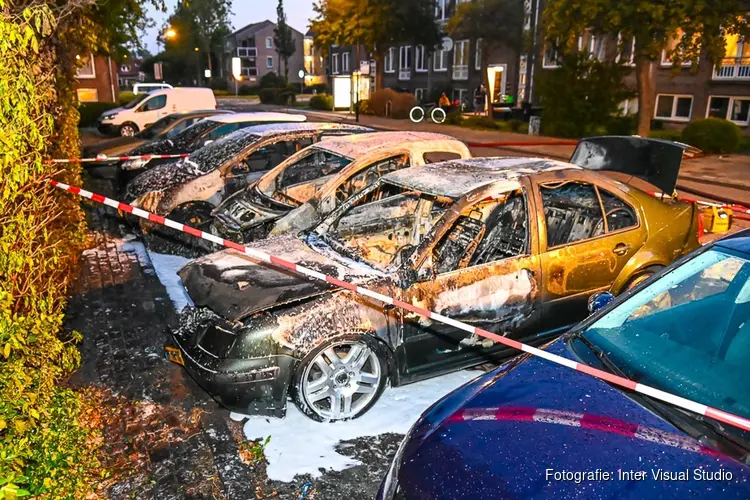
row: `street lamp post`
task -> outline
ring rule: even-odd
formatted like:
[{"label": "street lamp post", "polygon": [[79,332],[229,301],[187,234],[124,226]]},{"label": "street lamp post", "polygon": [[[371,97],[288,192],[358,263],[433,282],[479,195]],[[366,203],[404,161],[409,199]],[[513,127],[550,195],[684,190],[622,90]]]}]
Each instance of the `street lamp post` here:
[{"label": "street lamp post", "polygon": [[196,54],[196,64],[197,86],[201,85],[200,63],[200,59],[199,48],[195,46],[194,50]]}]

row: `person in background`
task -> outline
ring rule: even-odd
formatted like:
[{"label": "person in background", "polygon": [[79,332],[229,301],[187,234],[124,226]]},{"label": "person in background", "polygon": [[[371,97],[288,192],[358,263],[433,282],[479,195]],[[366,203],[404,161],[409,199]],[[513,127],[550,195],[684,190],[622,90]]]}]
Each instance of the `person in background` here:
[{"label": "person in background", "polygon": [[445,93],[442,93],[440,97],[438,102],[438,106],[443,109],[446,113],[448,112],[451,105],[451,103],[449,99]]},{"label": "person in background", "polygon": [[474,110],[476,115],[483,114],[485,110],[486,98],[487,93],[485,88],[483,84],[479,84],[476,88],[474,92]]}]

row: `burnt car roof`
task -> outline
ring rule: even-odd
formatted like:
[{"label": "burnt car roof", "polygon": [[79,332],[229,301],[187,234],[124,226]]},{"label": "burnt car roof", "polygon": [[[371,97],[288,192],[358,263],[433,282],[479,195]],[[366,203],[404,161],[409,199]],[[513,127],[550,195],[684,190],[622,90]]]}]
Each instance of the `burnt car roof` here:
[{"label": "burnt car roof", "polygon": [[356,135],[341,137],[328,137],[315,146],[352,158],[357,158],[380,148],[391,148],[406,147],[422,141],[434,141],[438,140],[455,142],[459,140],[454,137],[443,134],[424,132],[401,131],[397,132],[376,132],[372,134]]},{"label": "burnt car roof", "polygon": [[280,134],[321,130],[329,130],[371,132],[374,130],[367,127],[345,124],[326,122],[287,122],[285,123],[275,123],[256,125],[252,125],[233,132],[224,137],[240,137],[246,135],[256,135],[261,137],[265,137]]},{"label": "burnt car roof", "polygon": [[581,169],[581,167],[559,161],[541,158],[515,157],[489,157],[444,161],[397,171],[382,177],[387,182],[433,195],[444,196],[456,199],[478,188],[491,183],[505,182],[508,186],[501,186],[503,190],[512,190],[520,188],[520,176],[564,169]]}]

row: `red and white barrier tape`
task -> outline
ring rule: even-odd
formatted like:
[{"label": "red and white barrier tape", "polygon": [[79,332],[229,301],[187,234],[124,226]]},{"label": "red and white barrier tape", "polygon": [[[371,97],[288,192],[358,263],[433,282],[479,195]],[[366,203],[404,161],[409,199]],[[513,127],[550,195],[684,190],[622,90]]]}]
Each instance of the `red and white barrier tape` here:
[{"label": "red and white barrier tape", "polygon": [[271,264],[351,291],[453,327],[494,341],[504,345],[547,360],[551,362],[595,377],[615,385],[646,395],[673,405],[720,421],[746,431],[750,431],[750,420],[703,404],[692,401],[572,360],[467,324],[448,317],[381,294],[373,291],[301,266],[289,261],[213,235],[172,220],[86,190],[50,179],[51,184],[61,189],[95,201],[159,224],[243,253],[255,260]]},{"label": "red and white barrier tape", "polygon": [[102,162],[127,161],[134,160],[168,159],[189,157],[190,153],[185,153],[183,154],[163,154],[120,156],[113,156],[99,155],[94,158],[55,159],[48,161],[51,163],[79,163]]}]

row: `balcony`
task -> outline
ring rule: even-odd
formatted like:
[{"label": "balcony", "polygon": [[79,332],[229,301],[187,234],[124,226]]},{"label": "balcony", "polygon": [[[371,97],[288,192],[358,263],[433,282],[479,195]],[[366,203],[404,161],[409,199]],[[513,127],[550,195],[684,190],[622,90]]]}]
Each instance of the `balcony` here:
[{"label": "balcony", "polygon": [[237,47],[237,57],[243,58],[247,58],[256,57],[257,55],[257,48],[255,47]]},{"label": "balcony", "polygon": [[399,71],[398,76],[398,80],[410,80],[411,76],[411,69],[409,68],[400,68]]},{"label": "balcony", "polygon": [[468,65],[453,65],[452,80],[468,80],[469,67]]},{"label": "balcony", "polygon": [[243,67],[242,69],[241,67],[241,72],[242,76],[246,78],[253,77],[257,77],[258,73],[257,68],[253,67]]},{"label": "balcony", "polygon": [[736,57],[732,58],[724,58],[722,61],[722,66],[718,70],[714,70],[713,80],[746,80],[750,79],[750,57]]}]

